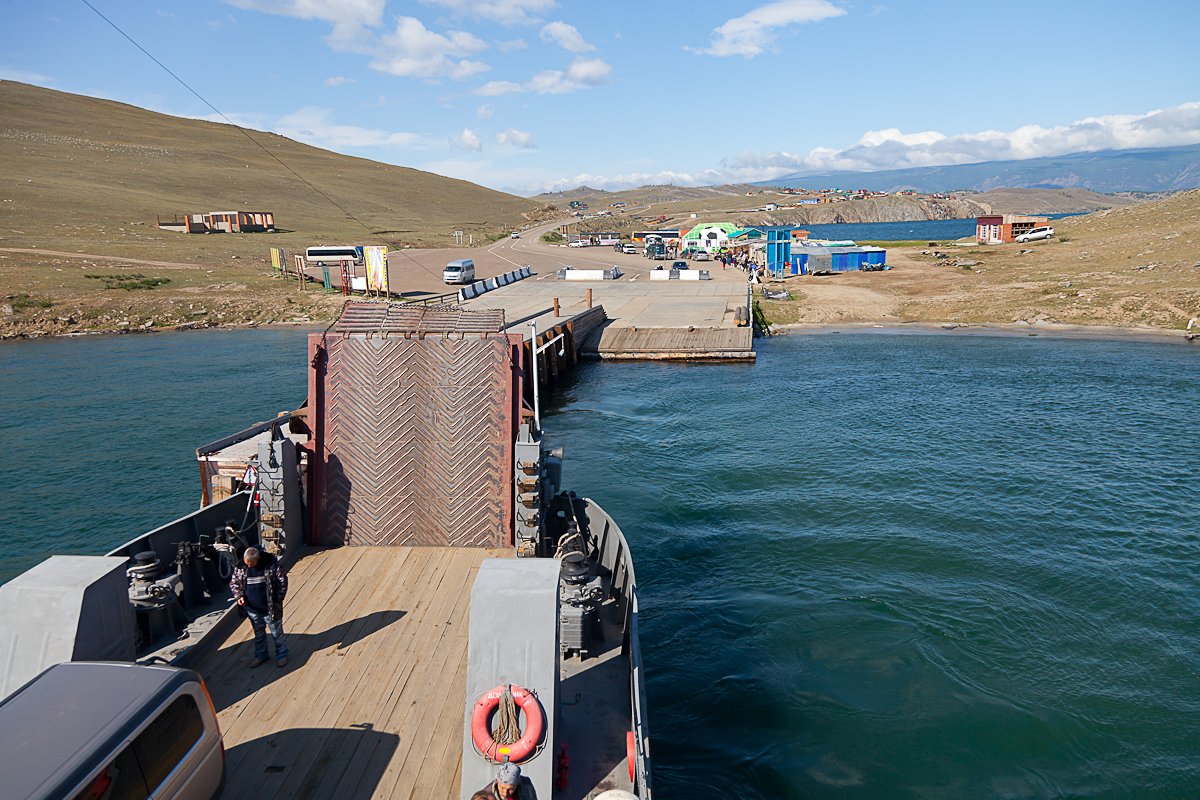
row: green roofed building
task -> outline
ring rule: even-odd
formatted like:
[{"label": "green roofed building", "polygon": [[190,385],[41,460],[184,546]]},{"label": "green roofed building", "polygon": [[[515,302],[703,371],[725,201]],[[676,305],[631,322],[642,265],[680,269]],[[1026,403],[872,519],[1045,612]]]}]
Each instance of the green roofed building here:
[{"label": "green roofed building", "polygon": [[682,249],[704,250],[710,253],[726,245],[732,234],[740,230],[737,225],[726,222],[698,224],[681,238]]}]

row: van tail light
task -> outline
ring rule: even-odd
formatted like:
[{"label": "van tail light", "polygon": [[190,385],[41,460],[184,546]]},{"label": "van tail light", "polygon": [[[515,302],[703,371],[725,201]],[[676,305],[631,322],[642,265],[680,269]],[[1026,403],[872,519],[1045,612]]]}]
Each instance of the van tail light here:
[{"label": "van tail light", "polygon": [[223,736],[220,732],[216,709],[210,693],[205,682],[202,678],[200,682],[202,690],[212,712],[214,722],[217,724],[218,739],[220,744],[222,760],[224,763],[225,757],[225,752]]},{"label": "van tail light", "polygon": [[217,714],[214,703],[205,681],[201,678],[200,684],[205,697],[215,720]]}]

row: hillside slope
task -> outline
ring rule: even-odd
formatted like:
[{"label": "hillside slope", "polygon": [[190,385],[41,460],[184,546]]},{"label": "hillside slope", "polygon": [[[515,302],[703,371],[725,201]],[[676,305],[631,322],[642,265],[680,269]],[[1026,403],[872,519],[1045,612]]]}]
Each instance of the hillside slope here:
[{"label": "hillside slope", "polygon": [[1134,197],[1123,195],[1103,194],[1084,189],[1034,189],[999,188],[980,193],[965,193],[958,196],[991,206],[992,213],[1028,214],[1082,213],[1136,204],[1141,201]]},{"label": "hillside slope", "polygon": [[1054,239],[1030,243],[924,249],[919,247],[892,249],[887,256],[893,271],[876,273],[850,273],[828,278],[791,278],[795,300],[764,302],[768,317],[774,321],[816,323],[937,322],[951,325],[994,324],[1033,326],[1079,325],[1181,332],[1192,318],[1200,319],[1200,189],[1167,198],[1055,221]]},{"label": "hillside slope", "polygon": [[411,169],[333,153],[272,134],[252,132],[254,139],[364,223],[360,225],[292,174],[232,125],[171,117],[116,102],[74,95],[9,81],[0,81],[0,160],[5,167],[0,177],[0,193],[4,200],[0,234],[8,244],[54,246],[106,243],[129,245],[107,234],[135,222],[154,224],[157,215],[214,210],[248,209],[272,211],[284,235],[268,243],[299,247],[319,241],[390,244],[450,242],[455,229],[473,232],[477,239],[499,233],[538,214],[538,203],[465,182]]},{"label": "hillside slope", "polygon": [[1127,191],[1152,192],[1181,190],[1200,187],[1200,144],[1177,147],[1078,153],[1054,157],[869,172],[838,172],[815,174],[796,173],[760,183],[764,186],[820,188],[832,186],[887,191],[910,189],[926,193],[968,190],[983,191],[1000,187],[1033,188],[1082,188],[1104,193]]}]

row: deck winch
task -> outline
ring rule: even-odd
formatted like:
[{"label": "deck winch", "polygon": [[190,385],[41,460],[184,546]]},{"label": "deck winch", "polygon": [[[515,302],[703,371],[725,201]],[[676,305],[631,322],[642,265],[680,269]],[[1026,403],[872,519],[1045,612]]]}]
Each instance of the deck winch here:
[{"label": "deck winch", "polygon": [[604,592],[602,580],[586,553],[577,550],[564,554],[561,560],[560,583],[560,650],[564,656],[577,655],[582,659],[591,654],[591,644],[598,640],[599,610],[604,598]]},{"label": "deck winch", "polygon": [[179,604],[178,591],[181,584],[181,577],[175,573],[165,572],[156,552],[149,550],[134,554],[134,566],[127,569],[127,575],[130,579],[129,598],[134,609],[138,635],[142,644],[147,644],[164,639],[175,638],[188,624],[187,616]]}]

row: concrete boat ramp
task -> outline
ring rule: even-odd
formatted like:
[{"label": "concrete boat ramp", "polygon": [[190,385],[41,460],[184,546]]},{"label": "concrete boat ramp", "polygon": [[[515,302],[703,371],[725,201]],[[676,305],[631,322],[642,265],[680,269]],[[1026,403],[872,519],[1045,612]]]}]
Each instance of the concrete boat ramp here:
[{"label": "concrete boat ramp", "polygon": [[541,335],[587,313],[590,321],[599,307],[604,317],[590,326],[585,337],[576,333],[574,344],[581,357],[595,359],[652,360],[754,361],[752,328],[748,324],[746,283],[741,272],[705,281],[650,281],[643,271],[618,280],[564,281],[549,273],[498,288],[463,303],[468,310],[503,310],[509,333],[522,333],[528,341],[533,332],[530,322],[535,323],[540,342],[554,338]]}]

